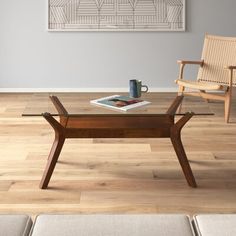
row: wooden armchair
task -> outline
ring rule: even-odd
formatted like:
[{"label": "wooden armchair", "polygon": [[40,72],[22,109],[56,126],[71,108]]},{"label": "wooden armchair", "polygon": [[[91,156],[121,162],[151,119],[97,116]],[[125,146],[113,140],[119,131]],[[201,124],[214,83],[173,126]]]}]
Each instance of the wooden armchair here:
[{"label": "wooden armchair", "polygon": [[[180,67],[179,78],[175,81],[179,86],[179,93],[185,95],[200,96],[208,100],[211,99],[224,101],[225,105],[225,120],[228,124],[229,120],[231,103],[232,93],[232,87],[236,85],[236,38],[206,35],[202,54],[202,59],[199,61],[178,61]],[[190,64],[199,65],[199,69],[197,79],[196,81],[184,80],[184,68],[186,64]],[[200,92],[185,92],[185,88],[189,88],[192,90],[197,90]]]}]

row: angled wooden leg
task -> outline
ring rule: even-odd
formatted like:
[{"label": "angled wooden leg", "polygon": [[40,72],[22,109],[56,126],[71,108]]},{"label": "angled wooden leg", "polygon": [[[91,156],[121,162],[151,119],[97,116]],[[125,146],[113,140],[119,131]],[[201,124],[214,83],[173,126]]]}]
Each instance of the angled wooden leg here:
[{"label": "angled wooden leg", "polygon": [[46,167],[44,171],[43,176],[40,183],[39,187],[42,189],[46,189],[47,187],[55,167],[61,151],[64,143],[65,141],[65,136],[64,127],[48,113],[44,113],[46,114],[43,114],[44,118],[48,121],[53,128],[55,132],[55,137],[54,142],[51,149],[48,159]]},{"label": "angled wooden leg", "polygon": [[184,97],[183,95],[180,95],[176,97],[174,101],[173,101],[171,105],[168,109],[166,113],[170,115],[173,115],[174,116],[178,108],[182,103],[182,101]]},{"label": "angled wooden leg", "polygon": [[194,188],[198,186],[197,185],[194,177],[188,160],[182,143],[181,138],[181,131],[183,127],[193,115],[193,113],[186,113],[178,122],[171,127],[171,133],[170,137],[174,148],[178,158],[179,162],[181,166],[186,179],[189,185],[190,186]]}]

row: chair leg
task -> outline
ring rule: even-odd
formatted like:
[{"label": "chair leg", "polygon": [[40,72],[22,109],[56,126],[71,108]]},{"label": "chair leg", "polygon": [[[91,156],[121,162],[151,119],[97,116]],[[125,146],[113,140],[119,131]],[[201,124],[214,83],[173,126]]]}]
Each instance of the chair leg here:
[{"label": "chair leg", "polygon": [[[185,91],[185,87],[183,86],[179,86],[178,95],[183,95],[184,91]],[[181,113],[182,107],[182,102],[181,102],[177,111],[179,113]]]},{"label": "chair leg", "polygon": [[179,86],[178,95],[182,95],[185,89],[185,87],[183,86]]},{"label": "chair leg", "polygon": [[[210,101],[210,99],[205,98],[205,100],[208,104]],[[200,90],[200,92],[205,93],[207,92],[204,90]]]},{"label": "chair leg", "polygon": [[225,122],[228,123],[229,123],[230,114],[231,106],[232,92],[232,88],[228,88],[226,92],[225,99]]}]

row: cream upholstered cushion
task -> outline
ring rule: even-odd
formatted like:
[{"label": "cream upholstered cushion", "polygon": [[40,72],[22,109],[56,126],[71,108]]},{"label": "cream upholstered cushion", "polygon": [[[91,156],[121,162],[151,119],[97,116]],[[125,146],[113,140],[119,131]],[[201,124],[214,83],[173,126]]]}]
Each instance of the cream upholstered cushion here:
[{"label": "cream upholstered cushion", "polygon": [[234,214],[208,214],[204,215],[200,215],[194,216],[194,224],[197,232],[199,236],[235,236],[236,234],[236,215]]},{"label": "cream upholstered cushion", "polygon": [[179,79],[175,81],[178,85],[183,86],[189,88],[203,90],[222,90],[223,88],[223,86],[218,84],[209,83],[196,81],[192,81],[188,80]]},{"label": "cream upholstered cushion", "polygon": [[183,215],[39,215],[37,218],[33,228],[32,236],[194,236],[192,228],[188,217]]},{"label": "cream upholstered cushion", "polygon": [[25,215],[0,215],[0,235],[3,236],[25,236],[29,235],[30,230],[32,225],[32,221],[30,217]]}]

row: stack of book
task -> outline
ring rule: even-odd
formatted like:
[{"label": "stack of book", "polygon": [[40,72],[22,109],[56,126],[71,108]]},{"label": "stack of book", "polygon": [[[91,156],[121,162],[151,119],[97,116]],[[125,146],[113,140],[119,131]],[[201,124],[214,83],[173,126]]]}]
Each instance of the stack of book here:
[{"label": "stack of book", "polygon": [[91,102],[89,103],[96,105],[105,107],[122,111],[127,111],[131,109],[137,108],[142,106],[150,104],[152,102],[142,100],[142,99],[133,98],[126,96],[116,95],[112,95],[114,96],[105,97],[98,99],[89,101]]}]

